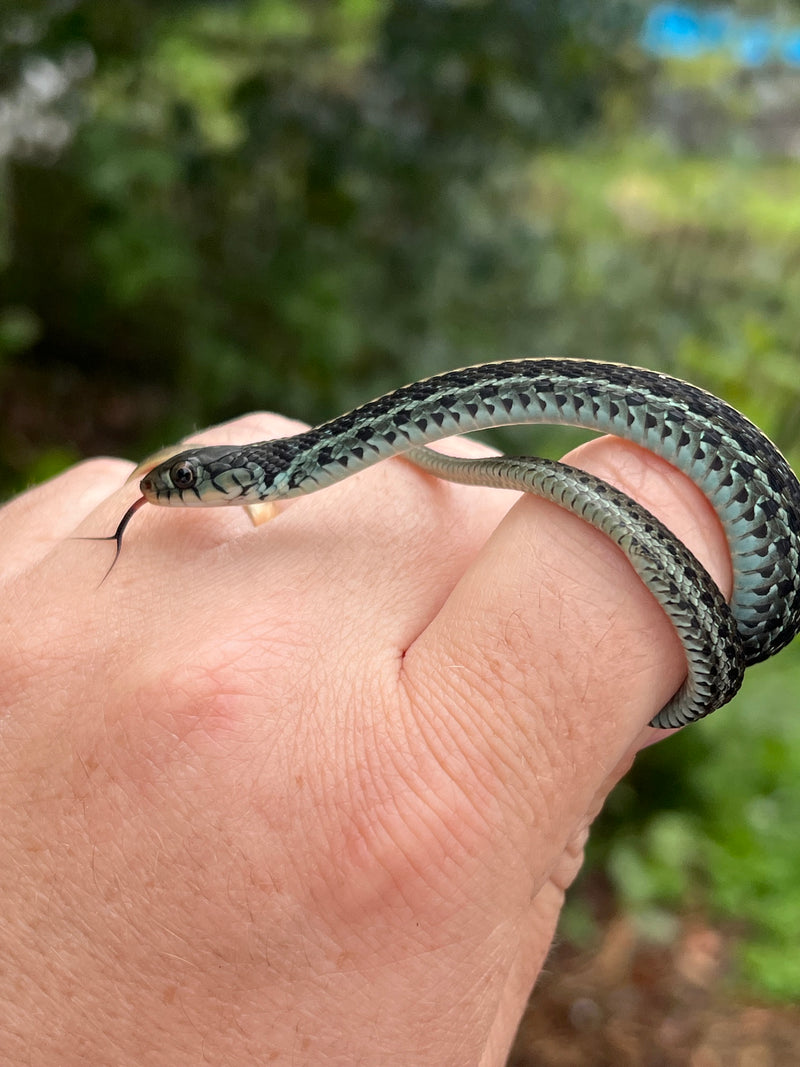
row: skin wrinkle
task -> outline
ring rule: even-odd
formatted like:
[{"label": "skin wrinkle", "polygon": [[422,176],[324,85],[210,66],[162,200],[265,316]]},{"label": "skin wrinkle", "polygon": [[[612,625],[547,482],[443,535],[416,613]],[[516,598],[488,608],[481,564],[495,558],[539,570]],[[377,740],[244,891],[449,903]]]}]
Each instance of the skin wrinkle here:
[{"label": "skin wrinkle", "polygon": [[[459,664],[430,669],[429,682],[441,678],[444,692],[439,694],[421,691],[416,699],[413,681],[406,680],[406,690],[414,703],[414,714],[419,725],[428,727],[427,736],[435,738],[437,742],[454,743],[458,752],[469,753],[468,772],[473,775],[480,774],[478,781],[494,782],[502,769],[514,774],[515,762],[503,754],[514,750],[505,745],[500,749],[502,738],[493,732],[487,742],[474,726],[490,718],[495,695],[503,688],[491,689],[479,700],[474,688],[476,683],[483,680],[481,676],[476,676],[467,664]],[[444,693],[453,694],[456,691],[460,697],[457,714],[449,716],[453,726],[447,726],[448,718],[435,715],[435,705],[446,706],[447,698]],[[476,742],[484,742],[477,748]],[[458,726],[458,737],[454,728]]]},{"label": "skin wrinkle", "polygon": [[[515,808],[514,802],[521,789],[513,784],[519,781],[527,768],[527,761],[524,754],[520,763],[520,752],[525,750],[518,745],[504,742],[496,733],[492,732],[488,749],[476,749],[474,739],[466,748],[463,743],[482,736],[476,725],[485,719],[485,711],[476,704],[468,725],[463,726],[459,734],[459,750],[468,755],[460,776],[463,780],[462,790],[470,806],[465,814],[460,808],[457,814],[461,820],[466,820],[470,810],[479,814],[483,811],[497,812],[496,818],[501,818],[505,827],[505,836],[510,840],[527,836],[524,825],[517,816],[511,823],[508,816]],[[537,788],[549,777],[540,765],[536,783]],[[430,724],[439,721],[434,713],[418,720]],[[522,844],[512,850],[519,859],[524,853]],[[477,793],[467,787],[478,781]],[[447,737],[455,739],[451,730]],[[493,789],[488,788],[490,783],[496,783]],[[438,742],[438,731],[433,734]],[[417,715],[424,711],[421,707]],[[502,789],[497,788],[502,781]]]},{"label": "skin wrinkle", "polygon": [[[467,731],[457,732],[447,726],[447,719],[443,713],[446,709],[442,704],[438,709],[429,694],[427,698],[428,707],[415,709],[414,718],[421,743],[436,762],[446,780],[456,785],[459,804],[454,810],[454,829],[469,830],[471,834],[487,830],[489,825],[489,814],[497,811],[497,805],[492,774],[476,745],[474,737]],[[422,782],[430,791],[430,783]]]},{"label": "skin wrinkle", "polygon": [[[611,668],[613,663],[622,661],[631,672],[646,670],[647,659],[637,668],[632,661],[639,649],[638,643],[633,641],[627,623],[631,608],[625,601],[609,604],[605,592],[611,582],[617,583],[631,576],[630,566],[621,551],[605,539],[593,538],[587,553],[583,544],[568,536],[572,531],[582,536],[585,524],[575,517],[569,515],[567,556],[581,551],[584,558],[591,557],[594,583],[576,583],[573,574],[565,568],[543,575],[540,585],[540,609],[544,617],[553,617],[553,603],[558,604],[559,632],[561,640],[552,647],[552,661],[543,664],[540,658],[537,668],[543,673],[551,671],[550,691],[556,691],[566,683],[575,690],[575,703],[584,703],[591,709],[596,682],[590,662],[572,647],[580,642],[580,628],[564,621],[567,604],[572,601],[584,606],[601,620],[602,628],[594,638],[594,644]],[[648,591],[638,584],[630,591],[638,598],[650,598]],[[548,603],[543,602],[544,595],[548,593]]]},{"label": "skin wrinkle", "polygon": [[[469,755],[468,773],[474,777],[478,774],[481,791],[476,798],[476,804],[481,798],[481,793],[492,801],[497,811],[505,811],[509,804],[509,799],[517,795],[522,778],[526,776],[527,762],[523,754],[527,746],[517,744],[522,739],[517,726],[512,738],[494,729],[485,736],[479,725],[485,721],[492,721],[493,708],[501,696],[501,689],[483,691],[479,700],[476,686],[481,681],[466,667],[458,679],[465,693],[457,715],[450,715],[453,725],[460,724],[461,749]],[[540,775],[534,789],[539,791],[541,784],[547,777],[544,768],[540,767]],[[474,683],[464,689],[465,679]],[[476,748],[476,740],[482,743],[480,748]],[[454,736],[451,727],[449,736]]]},{"label": "skin wrinkle", "polygon": [[[523,739],[525,735],[524,723],[518,723],[514,736],[507,737],[493,730],[488,738],[484,738],[479,728],[480,723],[491,719],[491,709],[499,701],[504,701],[510,692],[512,705],[514,696],[521,691],[516,685],[507,683],[502,671],[490,669],[493,659],[483,649],[483,662],[489,664],[489,671],[473,670],[471,666],[461,665],[456,677],[465,696],[456,714],[451,716],[453,723],[461,723],[460,737],[475,737],[489,742],[488,748],[481,750],[481,759],[485,761],[491,778],[503,783],[503,791],[508,797],[525,791],[521,784],[529,778],[526,761],[520,757],[525,748]],[[443,674],[449,693],[453,688],[452,671]],[[536,753],[541,758],[544,748],[540,740]],[[427,676],[429,681],[436,679],[437,675],[433,671]],[[419,707],[418,714],[424,714],[424,705]],[[495,662],[502,663],[502,651]],[[541,689],[537,678],[536,689],[539,693]],[[553,771],[540,777],[551,777]],[[477,753],[471,755],[473,765]],[[475,697],[479,692],[481,697],[480,702]],[[547,765],[552,766],[548,756]]]},{"label": "skin wrinkle", "polygon": [[[423,846],[420,850],[419,843],[414,839],[420,837],[418,832],[411,837],[415,844],[415,848],[417,852],[421,852],[427,858],[426,860],[429,864],[430,846],[430,824],[428,830],[425,835],[421,840]],[[399,791],[396,786],[392,786],[389,792],[389,800],[392,810],[397,806],[398,800],[402,799],[404,794]],[[440,826],[439,816],[435,814],[433,826],[435,834],[436,827]],[[448,841],[453,833],[449,824],[447,829]],[[455,778],[449,774],[448,779],[452,784]],[[450,813],[448,811],[448,824],[453,821],[450,817]],[[433,794],[438,797],[438,791],[434,790]],[[380,746],[379,751],[383,750],[386,746]],[[424,842],[428,842],[427,847]],[[424,815],[424,807],[422,810]]]},{"label": "skin wrinkle", "polygon": [[414,871],[415,893],[429,894],[432,887],[425,872],[432,867],[438,871],[445,857],[454,853],[453,824],[458,825],[460,821],[452,815],[460,809],[453,802],[454,781],[449,777],[450,797],[443,797],[440,790],[433,790],[427,798],[414,781],[430,783],[429,756],[421,751],[422,766],[416,765],[410,754],[402,769],[393,761],[393,774],[387,774],[385,755],[365,781],[366,768],[362,773],[360,791],[365,793],[366,804],[355,803],[352,810],[365,812],[365,820],[344,827],[347,864],[335,873],[352,886],[354,876],[368,895],[360,893],[349,901],[347,915],[354,909],[354,916],[363,916],[383,907],[397,895],[403,899],[409,871]]},{"label": "skin wrinkle", "polygon": [[[552,691],[562,684],[565,675],[573,685],[585,658],[575,654],[571,646],[577,635],[574,626],[564,624],[564,613],[567,600],[572,599],[599,607],[603,614],[609,613],[605,596],[594,591],[594,586],[586,586],[585,582],[576,586],[573,574],[568,569],[542,573],[538,595],[540,611],[544,617],[552,617],[557,612],[559,620],[558,631],[562,636],[562,642],[553,647],[555,657],[550,668],[539,659],[537,666],[540,675],[547,674],[555,678],[548,688]],[[597,562],[593,570],[599,580],[607,582],[605,573],[610,566],[621,573],[629,573],[629,565],[620,551],[603,539],[598,543],[589,545],[589,553]],[[613,605],[604,633],[600,638],[597,645],[610,635],[614,636],[614,641],[609,643],[614,654],[628,661],[631,650],[619,647],[619,637],[614,624],[627,621],[622,606]],[[576,699],[591,696],[591,675],[587,675],[576,687]],[[581,533],[585,527],[576,517],[568,526],[567,534],[574,530]],[[579,550],[577,544],[567,554]],[[580,549],[586,556],[585,546],[581,544]]]},{"label": "skin wrinkle", "polygon": [[[652,684],[649,674],[652,659],[642,652],[639,643],[631,640],[626,623],[632,607],[620,605],[613,607],[605,620],[600,621],[600,631],[593,639],[594,646],[598,651],[598,658],[609,672],[616,673],[618,664],[624,664],[626,676],[626,698],[630,701],[636,700],[636,680],[640,676],[648,699]],[[560,682],[562,689],[565,684],[572,690],[575,704],[583,703],[591,710],[596,701],[597,673],[587,669],[575,647],[575,634],[570,642],[565,639],[562,645],[555,650],[554,664],[558,674],[565,674],[565,682]],[[597,598],[578,598],[591,610],[598,608],[593,617],[600,619],[603,606]],[[585,729],[592,730],[591,714]],[[636,593],[638,599],[640,592],[637,588]],[[554,681],[554,688],[559,683]]]},{"label": "skin wrinkle", "polygon": [[[433,805],[420,805],[418,796],[408,791],[412,804],[403,804],[405,798],[401,789],[389,804],[372,812],[370,821],[372,833],[360,835],[365,847],[359,870],[374,872],[379,866],[386,879],[376,881],[372,911],[396,904],[409,915],[417,913],[421,899],[426,897],[426,908],[433,908],[432,915],[435,921],[436,910],[434,900],[438,902],[445,916],[449,917],[456,902],[450,897],[444,897],[440,887],[454,843],[446,821]],[[457,852],[453,859],[460,869],[464,860]],[[379,835],[388,847],[375,842]],[[426,850],[419,847],[420,841],[426,842]],[[374,889],[370,886],[370,897]]]}]

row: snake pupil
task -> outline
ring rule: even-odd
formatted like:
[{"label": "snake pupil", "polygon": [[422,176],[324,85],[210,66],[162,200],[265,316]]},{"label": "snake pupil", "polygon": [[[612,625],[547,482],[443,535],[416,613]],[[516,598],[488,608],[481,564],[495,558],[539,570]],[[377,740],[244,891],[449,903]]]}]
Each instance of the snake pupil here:
[{"label": "snake pupil", "polygon": [[194,485],[196,478],[196,474],[192,465],[185,461],[182,461],[175,464],[170,471],[170,475],[173,485],[178,489],[182,490],[190,488]]}]

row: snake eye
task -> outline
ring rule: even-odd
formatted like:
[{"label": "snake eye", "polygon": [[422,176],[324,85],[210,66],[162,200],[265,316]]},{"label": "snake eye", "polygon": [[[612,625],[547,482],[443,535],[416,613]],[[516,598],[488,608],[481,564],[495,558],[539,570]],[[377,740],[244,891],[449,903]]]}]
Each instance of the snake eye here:
[{"label": "snake eye", "polygon": [[182,460],[174,464],[170,469],[170,478],[176,489],[185,490],[193,487],[196,480],[196,473],[195,469],[189,462]]}]

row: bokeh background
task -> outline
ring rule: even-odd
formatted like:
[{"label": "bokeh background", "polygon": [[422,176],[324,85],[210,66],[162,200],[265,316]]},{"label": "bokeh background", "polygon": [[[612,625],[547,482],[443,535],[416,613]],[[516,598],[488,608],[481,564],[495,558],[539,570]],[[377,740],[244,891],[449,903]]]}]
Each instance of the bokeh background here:
[{"label": "bokeh background", "polygon": [[[800,464],[800,3],[655,4],[637,0],[56,0],[0,1],[0,495],[6,497],[88,455],[111,452],[137,459],[204,425],[256,408],[272,408],[314,423],[408,380],[472,362],[524,356],[585,357],[641,364],[688,378],[739,406]],[[597,825],[587,862],[511,1061],[516,1067],[588,1064],[795,1064],[800,1053],[800,650],[753,670],[735,704],[643,755]],[[501,445],[557,456],[578,437],[544,430],[501,434]]]}]

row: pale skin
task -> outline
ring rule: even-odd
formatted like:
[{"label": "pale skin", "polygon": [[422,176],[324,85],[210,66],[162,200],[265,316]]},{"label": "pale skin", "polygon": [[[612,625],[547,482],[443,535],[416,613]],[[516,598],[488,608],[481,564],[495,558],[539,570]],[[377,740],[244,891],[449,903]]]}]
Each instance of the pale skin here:
[{"label": "pale skin", "polygon": [[[69,538],[111,532],[136,493],[124,461],[94,459],[0,508],[0,1061],[33,1067],[305,1064],[370,1067],[501,1067],[554,932],[563,896],[579,867],[589,825],[638,749],[664,735],[645,726],[683,680],[684,656],[666,618],[615,547],[581,521],[538,499],[438,482],[400,460],[391,460],[318,494],[290,503],[275,520],[255,529],[240,509],[143,509],[128,529],[119,564],[99,588],[114,546]],[[628,491],[675,530],[729,593],[730,563],[721,528],[703,497],[680,473],[637,448],[606,437],[581,448],[570,460]],[[299,425],[273,416],[252,416],[195,437],[210,443],[239,442],[295,432]],[[454,454],[480,454],[475,442],[447,442]]]}]

